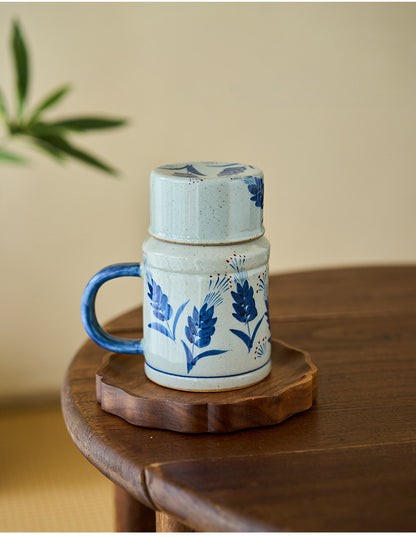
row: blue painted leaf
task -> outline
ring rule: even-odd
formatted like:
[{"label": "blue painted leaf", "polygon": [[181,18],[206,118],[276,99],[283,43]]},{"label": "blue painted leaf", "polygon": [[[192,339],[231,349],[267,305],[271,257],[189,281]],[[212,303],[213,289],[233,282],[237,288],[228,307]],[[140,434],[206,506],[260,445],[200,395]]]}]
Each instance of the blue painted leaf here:
[{"label": "blue painted leaf", "polygon": [[202,348],[207,346],[210,344],[211,338],[210,336],[206,337],[202,337],[195,341],[195,345],[199,348]]},{"label": "blue painted leaf", "polygon": [[202,173],[197,170],[194,166],[190,164],[191,165],[186,166],[187,171],[190,173],[201,176],[205,176],[206,175]]},{"label": "blue painted leaf", "polygon": [[189,373],[195,364],[194,359],[191,352],[186,344],[182,339],[181,341],[185,351],[187,362],[187,372]]},{"label": "blue painted leaf", "polygon": [[185,334],[187,338],[190,343],[194,343],[195,336],[195,332],[191,330],[190,326],[186,325],[188,326],[185,326]]},{"label": "blue painted leaf", "polygon": [[173,326],[173,337],[174,341],[175,339],[176,326],[180,316],[187,304],[188,304],[189,300],[188,300],[178,308],[174,321]]},{"label": "blue painted leaf", "polygon": [[245,171],[245,167],[241,166],[240,167],[236,166],[237,167],[230,167],[219,172],[218,177],[228,176],[232,175],[236,175],[241,173]]},{"label": "blue painted leaf", "polygon": [[225,350],[209,350],[211,351],[206,351],[198,355],[194,358],[195,362],[200,359],[205,357],[208,356],[218,355],[229,351]]},{"label": "blue painted leaf", "polygon": [[[239,302],[240,301],[239,294],[237,292],[233,291],[231,291],[231,294],[234,300],[234,301]],[[241,284],[236,284],[239,285]]]},{"label": "blue painted leaf", "polygon": [[245,280],[245,281],[242,287],[243,291],[243,294],[246,295],[248,294],[250,287],[248,281],[249,280]]},{"label": "blue painted leaf", "polygon": [[211,325],[213,326],[204,326],[204,328],[200,330],[200,337],[203,338],[211,338],[215,332],[215,326]]},{"label": "blue painted leaf", "polygon": [[150,299],[152,308],[154,316],[161,321],[165,321],[169,320],[173,312],[172,308],[168,302],[168,297],[163,293],[161,287],[152,279],[151,283],[148,280],[148,284],[149,290],[148,296]]},{"label": "blue painted leaf", "polygon": [[206,163],[206,166],[211,167],[215,167],[226,168],[231,166],[235,166],[239,164],[240,163],[224,163],[220,164],[210,163]]},{"label": "blue painted leaf", "polygon": [[252,343],[249,336],[245,333],[239,330],[234,329],[230,329],[231,332],[241,339],[245,343],[248,348],[248,351],[252,350],[251,349]]},{"label": "blue painted leaf", "polygon": [[233,303],[232,305],[234,309],[235,313],[234,316],[237,318],[244,318],[245,314],[245,307],[237,303]]},{"label": "blue painted leaf", "polygon": [[205,302],[199,311],[195,306],[193,307],[192,316],[188,316],[187,322],[187,326],[185,326],[185,334],[189,342],[196,345],[199,348],[208,346],[210,344],[211,338],[215,332],[215,325],[217,321],[217,317],[213,317],[214,311],[214,306],[209,307],[207,302]]},{"label": "blue painted leaf", "polygon": [[158,323],[153,322],[148,324],[148,327],[153,329],[172,339],[172,338],[167,328],[162,325]]},{"label": "blue painted leaf", "polygon": [[149,280],[147,283],[148,283],[149,292],[147,296],[148,296],[150,300],[152,300],[153,292],[153,284],[152,286],[153,281],[152,279],[152,284]]},{"label": "blue painted leaf", "polygon": [[255,202],[255,206],[258,207],[263,208],[264,188],[263,179],[259,177],[248,176],[244,180],[248,187],[249,193],[253,194],[250,200]]},{"label": "blue painted leaf", "polygon": [[270,329],[271,325],[270,324],[270,318],[269,307],[269,303],[268,299],[265,299],[265,302],[266,310],[265,314],[269,329]]},{"label": "blue painted leaf", "polygon": [[253,332],[250,344],[250,350],[253,345],[254,340],[257,332],[263,319],[264,315],[263,313],[263,315],[258,322]]},{"label": "blue painted leaf", "polygon": [[199,176],[205,176],[206,175],[200,172],[191,164],[187,164],[187,165],[180,167],[173,167],[169,165],[167,166],[160,166],[161,169],[176,170],[183,170],[185,169],[188,173]]},{"label": "blue painted leaf", "polygon": [[[204,330],[207,330],[213,328],[215,325],[217,320],[216,316],[214,319],[214,317],[208,320],[203,322],[203,327],[200,327]],[[215,332],[215,327],[214,330]]]},{"label": "blue painted leaf", "polygon": [[237,281],[236,288],[236,292],[232,291],[231,294],[234,300],[233,306],[235,313],[232,314],[239,322],[246,323],[250,322],[255,319],[258,313],[255,304],[253,287],[249,286],[248,282],[246,279],[242,285]]}]

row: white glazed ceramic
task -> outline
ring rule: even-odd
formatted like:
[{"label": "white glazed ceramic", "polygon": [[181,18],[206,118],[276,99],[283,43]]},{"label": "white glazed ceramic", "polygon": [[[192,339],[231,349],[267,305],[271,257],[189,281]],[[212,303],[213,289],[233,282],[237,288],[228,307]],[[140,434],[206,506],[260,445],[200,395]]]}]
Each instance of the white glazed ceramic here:
[{"label": "white glazed ceramic", "polygon": [[[145,354],[145,374],[153,381],[164,386],[183,390],[210,391],[235,389],[259,382],[270,372],[270,325],[268,307],[268,262],[270,250],[269,242],[262,235],[263,173],[255,167],[240,164],[192,163],[156,167],[151,174],[151,216],[150,235],[143,244],[143,262],[110,266],[95,274],[85,289],[81,308],[83,323],[89,335],[100,345],[116,352]],[[97,322],[94,305],[97,292],[104,281],[121,276],[143,277],[144,283],[143,321],[144,340],[124,340],[105,333]]]},{"label": "white glazed ceramic", "polygon": [[254,383],[264,378],[270,372],[270,332],[267,291],[269,244],[265,237],[243,244],[212,246],[196,246],[168,243],[149,237],[143,245],[145,296],[143,310],[146,374],[152,380],[163,385],[186,390],[218,390],[231,389]]},{"label": "white glazed ceramic", "polygon": [[236,163],[198,162],[159,166],[151,172],[150,185],[151,220],[149,230],[151,235],[162,240],[190,244],[219,244],[240,242],[254,239],[264,235],[262,214],[263,202],[263,174],[261,170],[252,166]]}]

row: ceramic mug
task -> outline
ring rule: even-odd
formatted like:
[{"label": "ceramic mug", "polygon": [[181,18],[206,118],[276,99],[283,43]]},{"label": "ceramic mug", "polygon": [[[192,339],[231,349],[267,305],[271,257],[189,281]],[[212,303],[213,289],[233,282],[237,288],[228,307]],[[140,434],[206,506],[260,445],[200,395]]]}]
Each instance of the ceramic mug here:
[{"label": "ceramic mug", "polygon": [[[151,173],[151,216],[150,235],[142,246],[142,263],[126,263],[107,267],[95,275],[87,285],[82,298],[81,313],[84,326],[90,337],[101,346],[114,352],[145,355],[145,375],[155,383],[180,390],[211,391],[235,389],[261,381],[270,372],[271,362],[270,324],[268,306],[268,263],[270,248],[262,227],[263,173],[252,166],[211,162],[197,163],[193,162],[158,167]],[[143,318],[143,340],[130,340],[110,335],[101,328],[95,315],[95,298],[100,287],[108,280],[125,276],[141,277],[144,281]],[[236,214],[240,215],[237,224],[229,215]]]}]

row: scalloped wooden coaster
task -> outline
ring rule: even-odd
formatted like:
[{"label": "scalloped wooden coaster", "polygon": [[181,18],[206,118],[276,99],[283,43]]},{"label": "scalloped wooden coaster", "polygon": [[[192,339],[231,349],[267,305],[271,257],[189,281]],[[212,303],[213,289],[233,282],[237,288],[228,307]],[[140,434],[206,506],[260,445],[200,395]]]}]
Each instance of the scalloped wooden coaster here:
[{"label": "scalloped wooden coaster", "polygon": [[308,353],[290,346],[279,340],[272,338],[272,371],[262,382],[232,391],[210,392],[188,392],[171,389],[160,386],[147,379],[144,373],[144,358],[140,355],[126,355],[113,353],[105,356],[103,366],[96,372],[96,386],[97,398],[103,410],[118,416],[132,424],[144,427],[157,428],[186,433],[224,433],[249,428],[274,425],[297,413],[310,409],[317,393],[317,368],[312,362]]}]

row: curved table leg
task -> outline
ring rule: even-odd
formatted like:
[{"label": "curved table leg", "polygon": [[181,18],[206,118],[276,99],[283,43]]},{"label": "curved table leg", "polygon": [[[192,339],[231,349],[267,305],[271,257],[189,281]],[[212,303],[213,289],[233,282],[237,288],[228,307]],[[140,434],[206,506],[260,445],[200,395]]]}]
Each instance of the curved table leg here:
[{"label": "curved table leg", "polygon": [[115,531],[120,532],[155,532],[155,511],[142,504],[134,498],[127,492],[119,486],[115,486]]}]

